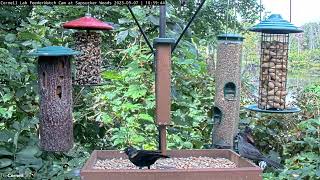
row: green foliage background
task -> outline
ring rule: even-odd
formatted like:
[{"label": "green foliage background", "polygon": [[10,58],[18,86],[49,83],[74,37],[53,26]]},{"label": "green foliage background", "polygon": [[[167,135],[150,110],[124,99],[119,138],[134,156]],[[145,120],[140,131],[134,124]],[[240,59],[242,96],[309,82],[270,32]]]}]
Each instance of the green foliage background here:
[{"label": "green foliage background", "polygon": [[[73,107],[75,147],[67,153],[50,153],[41,151],[38,147],[39,102],[36,64],[36,60],[26,54],[34,49],[45,46],[58,45],[73,47],[74,43],[72,36],[74,30],[63,29],[60,24],[84,16],[88,7],[66,6],[56,6],[14,7],[0,6],[0,156],[0,173],[9,174],[21,174],[32,179],[76,179],[80,169],[94,149],[121,149],[129,144],[143,149],[157,149],[157,129],[154,123],[154,111],[155,107],[153,57],[126,7],[111,7],[97,6],[90,9],[91,14],[104,21],[113,23],[115,30],[110,32],[100,32],[103,38],[102,51],[104,62],[103,78],[107,84],[100,87],[74,87],[73,95],[74,103]],[[206,60],[207,56],[206,51],[215,47],[216,35],[223,32],[226,27],[240,32],[256,20],[259,8],[256,0],[241,0],[238,5],[230,3],[230,11],[226,11],[227,0],[212,1],[209,0],[182,40],[172,58],[172,125],[168,130],[168,148],[173,149],[207,148],[211,145],[212,116],[211,112],[214,96],[214,78],[208,74]],[[259,115],[244,111],[241,113],[242,123],[248,123],[253,127],[259,148],[268,154],[271,149],[275,157],[280,155],[287,168],[282,172],[267,171],[265,178],[284,178],[289,177],[312,178],[318,176],[320,171],[317,165],[319,161],[319,84],[313,84],[299,92],[300,107],[304,110],[299,115],[281,116]],[[168,1],[167,26],[167,36],[177,38],[197,6],[190,0],[186,7],[181,7],[177,1]],[[133,10],[150,40],[158,36],[158,7],[134,7]],[[319,50],[307,50],[302,53],[291,54],[291,60],[303,69],[311,57],[317,57]],[[247,59],[257,62],[257,54],[254,50],[258,40],[257,36],[248,34],[244,50]],[[244,72],[243,81],[243,103],[253,102],[251,95],[253,85],[247,81],[251,76]],[[235,6],[245,23],[237,22],[231,9]],[[226,23],[226,13],[229,13],[229,24]],[[311,58],[315,63],[319,60],[315,58]]]}]

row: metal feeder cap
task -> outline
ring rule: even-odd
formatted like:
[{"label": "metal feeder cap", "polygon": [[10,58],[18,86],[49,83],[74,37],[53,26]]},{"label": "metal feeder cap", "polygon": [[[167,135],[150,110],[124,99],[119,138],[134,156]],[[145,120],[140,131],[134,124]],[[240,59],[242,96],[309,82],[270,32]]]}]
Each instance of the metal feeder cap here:
[{"label": "metal feeder cap", "polygon": [[303,32],[303,30],[295,26],[291,23],[286,20],[283,19],[280,14],[273,14],[269,16],[269,18],[263,21],[249,29],[250,31],[257,32],[267,33],[274,34],[284,34],[295,33],[299,33]]},{"label": "metal feeder cap", "polygon": [[218,41],[219,40],[234,41],[238,41],[242,42],[244,39],[244,37],[243,37],[239,34],[227,33],[229,34],[221,34],[217,36]]},{"label": "metal feeder cap", "polygon": [[155,45],[162,44],[175,44],[175,39],[171,38],[157,38],[153,40],[155,41],[153,43],[154,47]]},{"label": "metal feeder cap", "polygon": [[76,55],[80,53],[80,52],[72,50],[72,49],[61,46],[47,46],[49,47],[44,47],[31,52],[27,55],[36,56],[67,56]]},{"label": "metal feeder cap", "polygon": [[114,28],[109,24],[104,22],[97,19],[93,17],[89,14],[85,14],[87,15],[78,19],[67,22],[63,24],[63,27],[67,29],[73,29],[90,30],[111,30]]}]

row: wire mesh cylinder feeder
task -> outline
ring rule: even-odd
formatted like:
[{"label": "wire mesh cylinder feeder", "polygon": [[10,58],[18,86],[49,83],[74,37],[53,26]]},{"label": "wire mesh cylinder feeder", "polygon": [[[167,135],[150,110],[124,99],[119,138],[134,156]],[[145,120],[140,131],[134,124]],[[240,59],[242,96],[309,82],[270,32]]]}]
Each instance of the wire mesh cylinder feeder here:
[{"label": "wire mesh cylinder feeder", "polygon": [[110,30],[114,28],[110,25],[94,18],[89,14],[85,15],[87,16],[65,23],[63,26],[64,28],[75,29],[88,30],[85,32],[76,32],[74,35],[75,41],[75,49],[79,51],[84,52],[82,54],[77,56],[76,67],[76,71],[75,84],[80,85],[96,85],[101,83],[101,73],[102,65],[101,50],[100,48],[102,39],[99,33],[95,32],[89,32],[89,30]]},{"label": "wire mesh cylinder feeder", "polygon": [[38,56],[38,71],[39,79],[40,101],[40,147],[46,151],[66,151],[72,148],[73,144],[73,132],[72,109],[72,86],[71,69],[70,56],[78,54],[79,53],[70,49],[58,46],[51,46],[49,47],[42,48],[30,54],[31,55]]},{"label": "wire mesh cylinder feeder", "polygon": [[241,62],[243,38],[239,35],[235,34],[224,34],[218,36],[217,62],[216,67],[216,83],[215,106],[213,109],[213,113],[214,115],[213,119],[214,123],[213,134],[213,143],[214,147],[219,148],[233,148],[233,141],[238,125],[239,120],[240,102],[241,68]]},{"label": "wire mesh cylinder feeder", "polygon": [[296,27],[287,21],[282,19],[282,17],[278,14],[273,14],[266,20],[251,28],[250,31],[261,32],[261,42],[260,65],[259,90],[259,96],[257,108],[265,110],[275,110],[275,111],[288,109],[286,105],[287,87],[288,57],[289,43],[289,34],[302,32],[302,30]]},{"label": "wire mesh cylinder feeder", "polygon": [[289,34],[274,34],[262,33],[261,44],[261,54],[259,86],[259,94],[258,107],[261,109],[273,109],[282,110],[286,108],[286,104],[285,102],[287,93],[286,88],[287,82],[288,60],[288,50]]}]

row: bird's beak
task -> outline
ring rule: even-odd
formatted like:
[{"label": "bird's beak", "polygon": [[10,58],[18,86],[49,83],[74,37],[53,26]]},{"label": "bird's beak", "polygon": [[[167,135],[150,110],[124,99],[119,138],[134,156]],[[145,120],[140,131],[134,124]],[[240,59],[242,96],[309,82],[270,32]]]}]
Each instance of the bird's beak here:
[{"label": "bird's beak", "polygon": [[124,153],[123,149],[122,151],[121,149],[120,153]]}]

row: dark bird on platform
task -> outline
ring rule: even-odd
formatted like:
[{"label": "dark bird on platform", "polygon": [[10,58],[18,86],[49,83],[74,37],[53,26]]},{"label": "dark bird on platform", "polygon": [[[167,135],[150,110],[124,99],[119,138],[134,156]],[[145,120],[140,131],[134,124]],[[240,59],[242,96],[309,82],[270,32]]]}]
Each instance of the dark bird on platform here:
[{"label": "dark bird on platform", "polygon": [[169,158],[169,156],[163,155],[162,155],[160,151],[141,150],[138,150],[132,147],[126,147],[123,152],[127,155],[130,161],[135,165],[139,167],[140,170],[141,168],[147,166],[149,170],[150,168],[150,166],[156,162],[159,158]]},{"label": "dark bird on platform", "polygon": [[268,165],[272,166],[277,169],[279,169],[283,168],[283,166],[277,162],[274,161],[266,157],[253,145],[248,142],[246,137],[245,134],[246,133],[241,133],[237,136],[238,140],[238,148],[240,156],[247,158],[251,160],[260,161],[265,161]]}]

